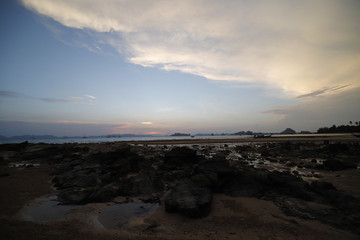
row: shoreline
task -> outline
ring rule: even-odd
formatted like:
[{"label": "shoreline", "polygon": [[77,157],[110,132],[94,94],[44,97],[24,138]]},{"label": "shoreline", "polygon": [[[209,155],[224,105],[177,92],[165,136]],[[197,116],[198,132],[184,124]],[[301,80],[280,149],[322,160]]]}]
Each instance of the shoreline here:
[{"label": "shoreline", "polygon": [[300,136],[288,137],[290,136],[283,137],[257,138],[238,138],[220,139],[222,138],[216,139],[185,139],[163,140],[151,140],[145,141],[141,140],[125,141],[116,141],[116,143],[138,144],[159,145],[196,144],[200,144],[233,143],[253,143],[260,142],[258,143],[285,142],[321,142],[325,141],[348,142],[360,142],[360,138],[350,135],[342,135],[340,136]]},{"label": "shoreline", "polygon": [[167,144],[171,145],[182,144],[201,144],[224,143],[236,143],[257,142],[261,143],[266,142],[277,142],[292,141],[297,142],[314,141],[318,142],[323,141],[332,141],[355,142],[360,142],[360,137],[357,137],[352,134],[345,133],[343,134],[312,134],[276,135],[261,137],[255,137],[245,136],[247,137],[233,135],[217,136],[204,136],[188,138],[177,138],[152,136],[148,137],[116,138],[91,137],[87,138],[67,137],[59,137],[51,139],[43,138],[35,139],[0,139],[0,146],[4,144],[18,144],[26,142],[33,144],[99,144],[116,143],[139,144],[148,144],[152,145]]}]

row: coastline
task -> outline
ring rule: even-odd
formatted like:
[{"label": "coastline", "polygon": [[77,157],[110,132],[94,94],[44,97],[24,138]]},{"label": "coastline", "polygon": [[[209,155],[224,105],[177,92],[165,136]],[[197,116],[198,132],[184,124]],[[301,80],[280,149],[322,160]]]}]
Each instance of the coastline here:
[{"label": "coastline", "polygon": [[257,143],[257,142],[261,143],[284,142],[321,142],[325,141],[348,142],[360,142],[360,138],[350,135],[335,135],[333,136],[292,136],[294,137],[288,136],[283,136],[285,137],[280,136],[267,138],[236,138],[220,139],[220,138],[209,139],[203,138],[205,139],[185,139],[163,140],[154,140],[144,141],[140,140],[126,141],[118,141],[122,143],[135,144],[161,145],[168,145],[191,144],[214,144],[219,143],[217,144],[232,143]]}]

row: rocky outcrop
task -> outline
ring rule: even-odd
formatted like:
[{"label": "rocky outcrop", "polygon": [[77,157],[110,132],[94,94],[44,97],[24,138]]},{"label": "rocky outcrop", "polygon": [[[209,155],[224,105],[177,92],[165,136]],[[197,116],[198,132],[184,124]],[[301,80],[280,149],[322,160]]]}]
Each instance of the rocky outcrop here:
[{"label": "rocky outcrop", "polygon": [[325,161],[324,160],[323,167],[324,169],[332,171],[338,171],[346,169],[355,168],[357,168],[357,163],[346,160],[333,159],[329,159]]},{"label": "rocky outcrop", "polygon": [[[288,215],[317,220],[330,225],[358,233],[357,227],[360,223],[360,204],[358,199],[336,189],[332,184],[321,181],[314,181],[310,184],[304,181],[299,173],[294,171],[270,171],[249,165],[255,162],[264,164],[266,158],[269,162],[275,162],[289,168],[297,165],[298,169],[305,167],[333,171],[356,167],[359,161],[360,146],[353,144],[330,144],[324,145],[308,143],[298,143],[285,142],[280,144],[271,143],[259,146],[250,145],[238,146],[231,149],[227,144],[220,148],[209,146],[205,148],[196,147],[192,149],[188,147],[166,147],[152,148],[123,145],[111,151],[97,152],[76,145],[44,146],[31,151],[26,151],[28,144],[14,158],[25,158],[46,161],[56,165],[52,173],[54,176],[53,181],[59,192],[58,200],[63,204],[84,204],[92,202],[107,202],[118,196],[127,197],[138,197],[149,202],[156,202],[161,201],[167,212],[179,213],[192,218],[206,217],[211,211],[213,193],[221,193],[236,197],[240,196],[261,198],[272,201]],[[317,203],[324,207],[318,208]]]}]

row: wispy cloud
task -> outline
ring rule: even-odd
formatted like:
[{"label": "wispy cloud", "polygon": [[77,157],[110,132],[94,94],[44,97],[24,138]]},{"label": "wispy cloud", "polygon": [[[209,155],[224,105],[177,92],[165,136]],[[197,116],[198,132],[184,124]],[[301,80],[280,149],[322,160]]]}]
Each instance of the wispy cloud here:
[{"label": "wispy cloud", "polygon": [[295,126],[302,127],[302,131],[310,127],[310,130],[316,130],[320,127],[325,126],[330,126],[334,124],[345,124],[351,120],[360,119],[360,108],[357,106],[360,101],[360,87],[346,92],[337,92],[331,95],[325,95],[320,98],[311,98],[307,101],[304,101],[298,104],[286,106],[279,106],[265,111],[262,113],[278,116],[277,122],[282,128],[286,126],[288,127]]},{"label": "wispy cloud", "polygon": [[31,96],[16,92],[10,91],[4,91],[0,90],[0,98],[18,98],[35,100],[50,103],[54,103],[73,104],[86,104],[93,103],[96,98],[96,97],[89,95],[84,95],[88,98],[85,102],[83,98],[84,97],[74,96],[69,96],[66,98],[55,98],[41,97],[37,97]]},{"label": "wispy cloud", "polygon": [[96,98],[96,97],[92,95],[87,94],[85,95],[84,96],[90,99],[95,100]]},{"label": "wispy cloud", "polygon": [[343,85],[345,86],[341,86],[329,87],[321,89],[305,94],[298,96],[297,95],[297,99],[301,99],[305,98],[314,97],[328,93],[331,93],[345,88],[351,86],[349,85]]},{"label": "wispy cloud", "polygon": [[245,82],[264,87],[278,88],[295,96],[320,95],[322,90],[339,83],[350,86],[347,90],[359,87],[360,63],[358,59],[360,51],[360,31],[358,27],[360,6],[360,2],[352,0],[341,1],[335,0],[302,1],[292,0],[256,0],[252,1],[242,0],[235,1],[231,0],[186,0],[180,1],[112,0],[101,1],[93,0],[21,0],[26,7],[38,13],[51,18],[67,27],[78,30],[97,38],[96,42],[110,45],[127,56],[128,61],[144,66],[185,72],[216,80],[227,80]]},{"label": "wispy cloud", "polygon": [[4,91],[0,90],[0,98],[32,98],[26,95],[10,91]]},{"label": "wispy cloud", "polygon": [[54,103],[71,103],[71,100],[66,99],[50,98],[40,98],[38,99],[45,102]]}]

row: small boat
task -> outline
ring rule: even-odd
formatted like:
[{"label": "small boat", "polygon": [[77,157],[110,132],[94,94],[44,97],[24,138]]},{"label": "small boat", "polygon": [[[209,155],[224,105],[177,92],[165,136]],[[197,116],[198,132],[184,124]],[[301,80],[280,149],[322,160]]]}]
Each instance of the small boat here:
[{"label": "small boat", "polygon": [[269,138],[273,135],[271,134],[266,134],[268,135],[264,134],[258,134],[253,136],[255,137],[253,138]]},{"label": "small boat", "polygon": [[352,133],[353,136],[360,138],[360,134],[356,133]]}]

